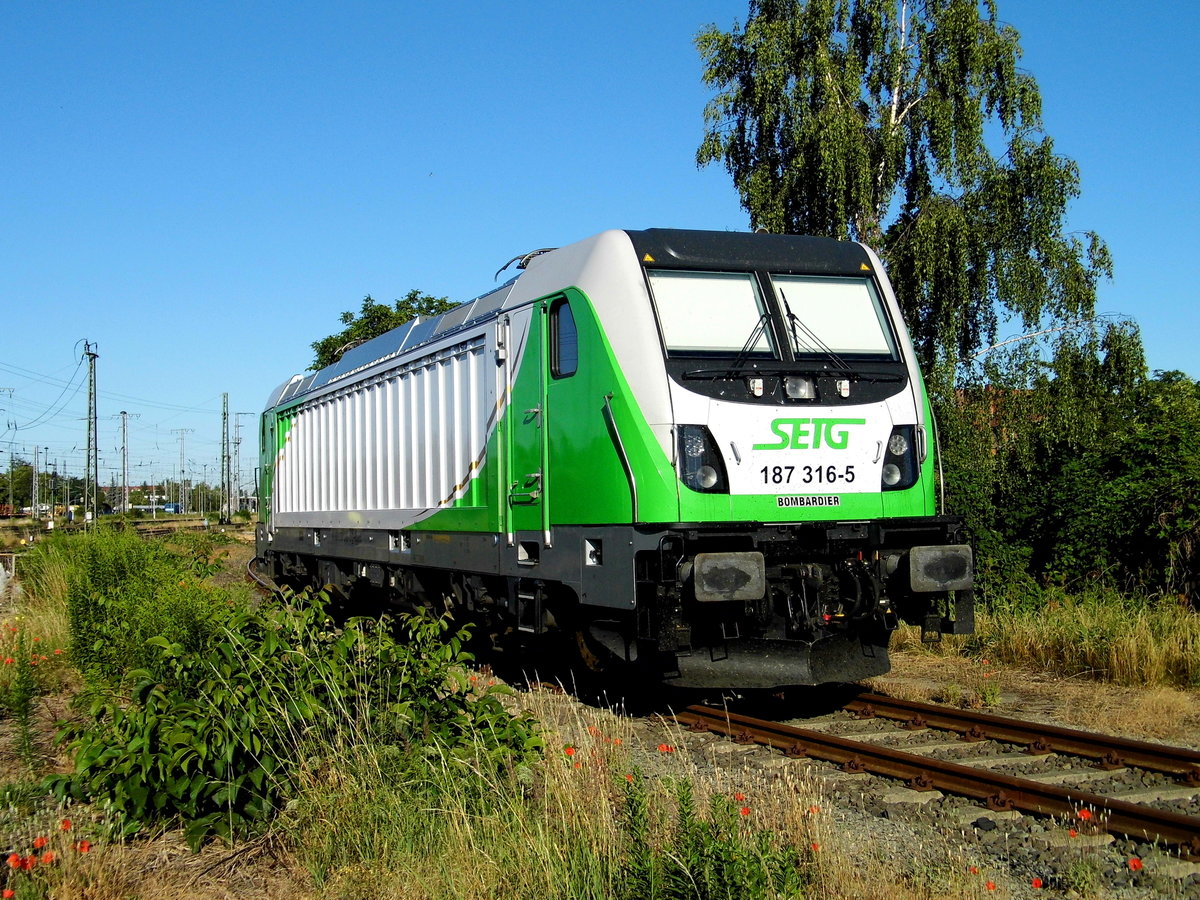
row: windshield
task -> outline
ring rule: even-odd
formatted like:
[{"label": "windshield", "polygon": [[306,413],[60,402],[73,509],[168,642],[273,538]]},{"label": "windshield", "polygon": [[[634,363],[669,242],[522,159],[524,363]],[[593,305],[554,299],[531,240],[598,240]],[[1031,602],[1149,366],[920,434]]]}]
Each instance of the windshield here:
[{"label": "windshield", "polygon": [[647,273],[668,356],[722,356],[739,355],[777,357],[764,304],[753,273],[722,273],[658,270]]},{"label": "windshield", "polygon": [[828,354],[898,358],[894,339],[878,295],[871,280],[862,278],[771,275],[772,282],[786,313],[791,312],[785,327],[795,355]]}]

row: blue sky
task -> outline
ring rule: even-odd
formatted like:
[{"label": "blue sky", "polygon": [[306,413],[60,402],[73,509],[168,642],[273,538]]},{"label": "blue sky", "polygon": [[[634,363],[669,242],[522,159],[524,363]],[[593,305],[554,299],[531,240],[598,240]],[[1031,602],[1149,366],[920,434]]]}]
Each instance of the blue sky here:
[{"label": "blue sky", "polygon": [[[694,166],[707,98],[692,38],[710,21],[725,29],[747,15],[745,0],[402,3],[398,2],[9,2],[0,7],[0,384],[0,439],[0,465],[39,446],[74,475],[84,467],[86,392],[78,366],[84,338],[98,345],[101,480],[107,484],[119,467],[119,410],[129,411],[131,481],[162,478],[178,471],[182,428],[189,478],[217,471],[222,392],[229,392],[231,413],[258,412],[271,388],[311,363],[311,342],[339,329],[338,313],[358,307],[364,294],[388,302],[413,288],[462,301],[485,291],[503,262],[531,248],[558,246],[610,227],[746,228],[747,219],[723,170]],[[1077,3],[997,0],[1001,17],[1021,31],[1025,64],[1043,88],[1046,130],[1082,170],[1083,196],[1071,207],[1071,226],[1100,232],[1116,257],[1115,279],[1102,287],[1099,309],[1134,317],[1143,328],[1150,367],[1199,374],[1200,316],[1190,283],[1200,196],[1200,132],[1189,62],[1200,39],[1197,20],[1174,4]],[[251,477],[256,451],[254,418],[244,416],[243,471]]]}]

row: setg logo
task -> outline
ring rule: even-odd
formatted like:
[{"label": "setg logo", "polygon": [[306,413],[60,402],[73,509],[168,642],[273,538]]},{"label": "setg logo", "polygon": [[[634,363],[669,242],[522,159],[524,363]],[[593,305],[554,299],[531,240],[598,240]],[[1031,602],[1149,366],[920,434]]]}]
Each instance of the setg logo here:
[{"label": "setg logo", "polygon": [[848,445],[850,436],[848,426],[867,424],[865,419],[825,418],[780,418],[772,421],[771,430],[780,439],[774,443],[754,444],[753,450],[812,449],[827,448],[837,450],[845,449]]}]

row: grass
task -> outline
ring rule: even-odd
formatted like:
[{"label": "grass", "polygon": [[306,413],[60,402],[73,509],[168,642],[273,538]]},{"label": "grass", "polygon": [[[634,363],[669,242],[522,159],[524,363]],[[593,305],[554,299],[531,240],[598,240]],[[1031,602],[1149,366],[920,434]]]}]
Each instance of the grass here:
[{"label": "grass", "polygon": [[632,723],[557,693],[537,690],[521,699],[542,721],[555,722],[560,741],[549,743],[543,763],[531,769],[500,774],[464,771],[457,762],[440,758],[424,773],[410,772],[364,747],[335,768],[310,772],[310,785],[279,825],[294,855],[323,897],[339,900],[367,896],[388,900],[434,900],[438,898],[559,898],[930,897],[980,897],[979,886],[956,857],[924,848],[907,848],[908,860],[886,859],[876,835],[838,826],[804,762],[791,762],[769,773],[725,769],[702,754],[688,753],[683,733],[667,729],[660,735],[671,752],[648,749],[631,735]]},{"label": "grass", "polygon": [[1173,597],[1143,598],[1120,598],[1107,591],[1095,590],[1076,595],[1054,592],[1040,611],[999,610],[988,616],[980,633],[980,642],[989,654],[1006,661],[1069,676],[1081,675],[1123,686],[1169,686],[1185,688],[1200,687],[1200,615]]},{"label": "grass", "polygon": [[[954,656],[960,655],[1065,676],[1134,687],[1167,687],[1189,689],[1200,687],[1200,614],[1174,597],[1127,595],[1096,586],[1074,594],[1058,588],[1047,589],[1038,605],[1003,600],[977,613],[975,635],[948,638],[923,648],[928,652]],[[892,647],[898,650],[916,650],[922,647],[918,628],[904,627],[897,631]]]}]

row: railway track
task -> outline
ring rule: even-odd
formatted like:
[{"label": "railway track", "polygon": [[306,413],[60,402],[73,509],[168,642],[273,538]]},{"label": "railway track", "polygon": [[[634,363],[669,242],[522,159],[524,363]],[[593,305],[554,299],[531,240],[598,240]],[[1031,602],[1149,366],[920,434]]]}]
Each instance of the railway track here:
[{"label": "railway track", "polygon": [[[885,719],[895,723],[897,728],[858,735],[831,734],[826,727],[801,728],[704,706],[691,706],[676,715],[676,720],[690,730],[723,734],[738,742],[764,744],[797,758],[808,757],[836,763],[846,774],[868,773],[902,781],[914,791],[941,791],[975,799],[994,812],[1012,810],[1062,818],[1085,829],[1099,829],[1141,841],[1173,845],[1185,859],[1200,860],[1200,817],[1124,798],[1118,791],[1084,789],[1068,782],[1102,779],[1108,774],[1131,767],[1173,778],[1173,790],[1159,790],[1159,796],[1200,794],[1200,752],[1142,742],[862,693],[844,707],[860,719]],[[994,770],[1019,767],[1020,760],[1054,755],[1086,759],[1087,768],[1031,775]],[[1021,747],[1016,753],[947,759],[940,756],[969,744],[982,748],[989,741]],[[950,743],[915,739],[916,735],[929,735],[932,728],[955,733]]]},{"label": "railway track", "polygon": [[278,589],[274,582],[258,572],[259,557],[253,557],[247,562],[246,569],[245,580],[254,585],[262,593],[266,595],[272,594]]}]

